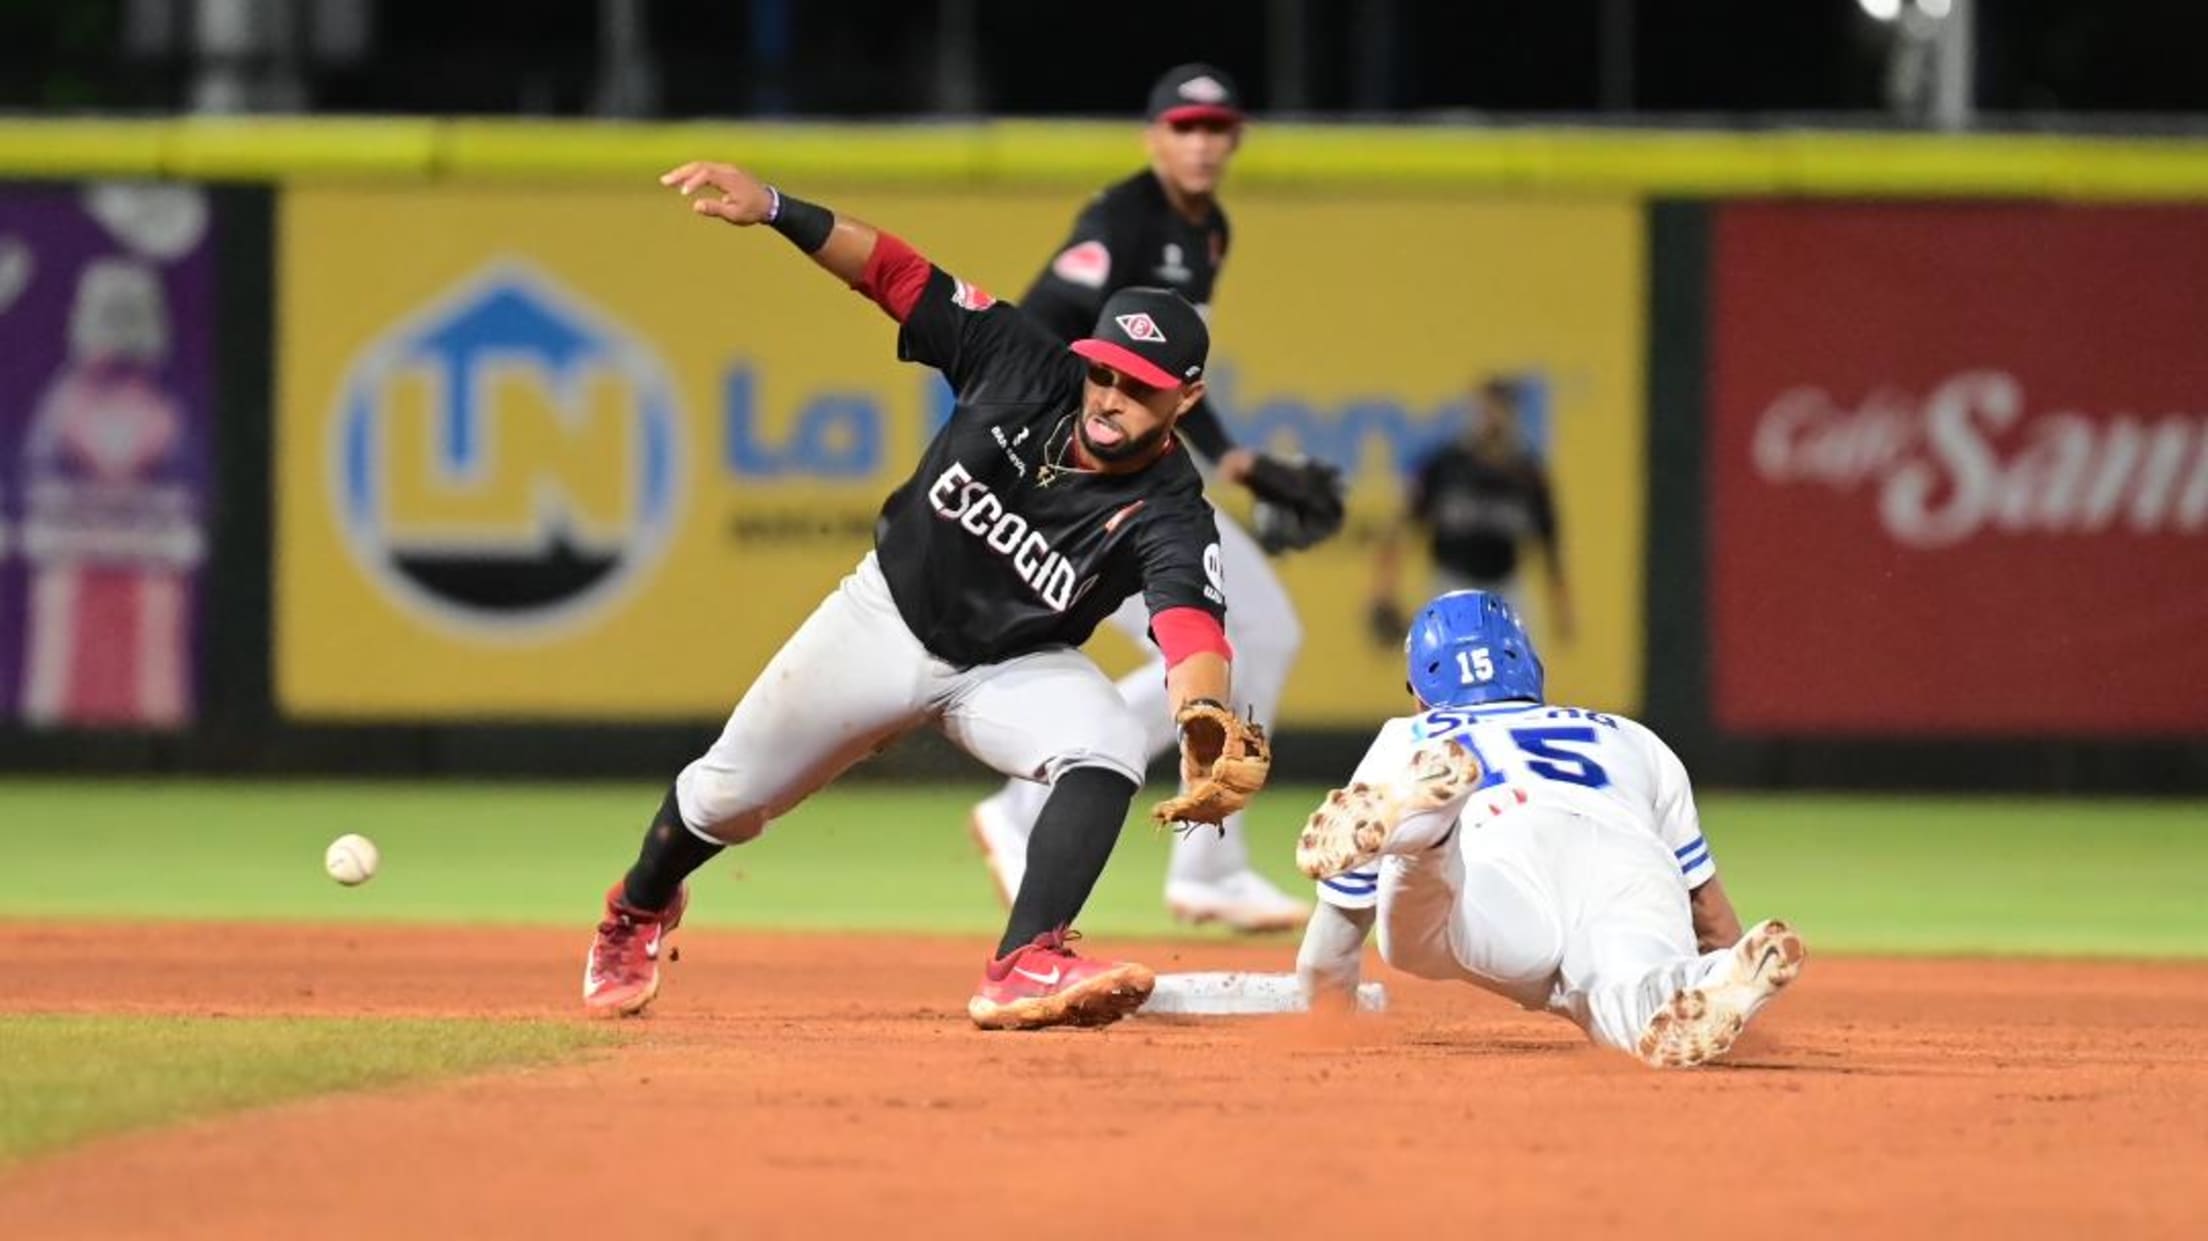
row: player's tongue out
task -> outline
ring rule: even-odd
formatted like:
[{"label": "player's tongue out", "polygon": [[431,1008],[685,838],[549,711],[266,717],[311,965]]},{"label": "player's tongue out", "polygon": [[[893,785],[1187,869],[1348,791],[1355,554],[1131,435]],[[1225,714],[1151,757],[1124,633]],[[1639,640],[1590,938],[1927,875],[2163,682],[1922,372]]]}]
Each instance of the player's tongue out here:
[{"label": "player's tongue out", "polygon": [[1106,448],[1115,447],[1125,442],[1126,435],[1116,422],[1101,414],[1092,412],[1085,416],[1086,437],[1093,444]]}]

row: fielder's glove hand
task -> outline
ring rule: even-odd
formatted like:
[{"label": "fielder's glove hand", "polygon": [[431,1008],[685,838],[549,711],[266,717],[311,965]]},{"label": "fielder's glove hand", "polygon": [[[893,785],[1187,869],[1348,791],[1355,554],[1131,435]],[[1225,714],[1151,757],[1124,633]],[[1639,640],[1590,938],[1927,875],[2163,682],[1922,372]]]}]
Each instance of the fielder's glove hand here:
[{"label": "fielder's glove hand", "polygon": [[1345,517],[1344,484],[1338,467],[1299,457],[1286,459],[1259,453],[1244,481],[1258,501],[1253,514],[1253,530],[1263,550],[1271,555],[1311,547],[1335,535],[1343,526]]},{"label": "fielder's glove hand", "polygon": [[1227,816],[1243,808],[1265,784],[1270,768],[1270,748],[1262,726],[1243,719],[1215,700],[1197,699],[1186,703],[1176,718],[1181,737],[1184,792],[1154,805],[1151,815],[1160,825],[1221,825]]}]

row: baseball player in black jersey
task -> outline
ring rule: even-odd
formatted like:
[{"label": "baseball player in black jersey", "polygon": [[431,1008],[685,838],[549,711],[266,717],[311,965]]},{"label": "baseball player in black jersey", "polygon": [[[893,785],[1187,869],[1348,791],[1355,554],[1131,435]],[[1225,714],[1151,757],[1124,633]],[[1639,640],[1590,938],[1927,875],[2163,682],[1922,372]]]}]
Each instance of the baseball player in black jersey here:
[{"label": "baseball player in black jersey", "polygon": [[[910,478],[884,502],[874,549],[786,642],[740,699],[717,742],[681,772],[653,820],[636,864],[609,892],[585,972],[585,1006],[606,1015],[640,1012],[659,988],[658,953],[686,907],[685,878],[728,845],[744,843],[851,765],[909,731],[931,724],[998,771],[1049,787],[1006,932],[968,1007],[984,1029],[1108,1023],[1141,1005],[1154,981],[1146,967],[1077,957],[1066,946],[1068,931],[1104,867],[1145,767],[1144,728],[1105,676],[1077,649],[1126,598],[1140,596],[1168,662],[1167,693],[1195,768],[1208,763],[1196,720],[1217,734],[1231,691],[1217,530],[1196,469],[1171,432],[1202,394],[1209,335],[1194,307],[1168,289],[1125,289],[1107,301],[1092,333],[1068,347],[989,295],[940,271],[895,236],[784,194],[729,164],[689,163],[662,177],[704,215],[739,225],[767,224],[899,322],[898,356],[939,368],[957,393],[957,405]],[[1263,767],[1213,814],[1225,814],[1262,783]]]},{"label": "baseball player in black jersey", "polygon": [[1376,549],[1374,591],[1369,621],[1374,642],[1399,646],[1407,621],[1397,603],[1399,550],[1405,528],[1418,527],[1426,533],[1433,568],[1432,595],[1477,589],[1497,594],[1522,610],[1518,575],[1523,543],[1537,543],[1547,564],[1549,619],[1561,641],[1572,641],[1574,620],[1549,472],[1529,446],[1522,425],[1523,388],[1519,379],[1498,375],[1479,385],[1472,393],[1472,412],[1463,435],[1436,449],[1416,463],[1401,515],[1383,532]]},{"label": "baseball player in black jersey", "polygon": [[[1214,67],[1191,63],[1169,71],[1155,85],[1149,99],[1147,137],[1152,166],[1103,190],[1082,209],[1071,234],[1022,299],[1020,308],[1063,341],[1087,333],[1107,299],[1130,285],[1171,287],[1206,314],[1230,241],[1229,225],[1215,194],[1240,137],[1245,114],[1233,79]],[[1177,424],[1182,439],[1212,463],[1216,476],[1249,488],[1260,498],[1260,529],[1273,533],[1275,545],[1264,547],[1224,514],[1218,521],[1240,707],[1269,729],[1302,638],[1293,602],[1262,552],[1313,543],[1338,530],[1344,513],[1338,476],[1330,467],[1286,461],[1235,447],[1211,406],[1199,400]],[[1289,929],[1302,924],[1310,908],[1252,870],[1238,815],[1219,832],[1186,832],[1175,844],[1166,887],[1167,908],[1184,921],[1220,921],[1243,930]],[[1027,841],[1047,791],[1017,779],[973,809],[970,823],[1005,900],[1020,889]],[[1120,680],[1120,690],[1148,729],[1147,753],[1164,753],[1174,745],[1160,671],[1155,662]],[[1147,643],[1148,614],[1132,599],[1112,623],[1139,643]]]}]

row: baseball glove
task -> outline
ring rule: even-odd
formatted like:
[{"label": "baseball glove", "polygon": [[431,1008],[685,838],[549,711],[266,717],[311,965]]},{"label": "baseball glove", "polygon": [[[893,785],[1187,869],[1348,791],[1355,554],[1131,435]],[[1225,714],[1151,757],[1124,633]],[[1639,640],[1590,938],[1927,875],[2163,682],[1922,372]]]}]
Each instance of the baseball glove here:
[{"label": "baseball glove", "polygon": [[1270,748],[1262,726],[1240,717],[1215,700],[1197,699],[1185,704],[1176,718],[1181,737],[1184,792],[1154,805],[1151,816],[1161,825],[1221,824],[1227,816],[1243,808],[1265,784],[1270,768]]},{"label": "baseball glove", "polygon": [[1259,454],[1246,477],[1246,484],[1258,501],[1253,513],[1253,530],[1265,553],[1274,554],[1311,547],[1333,536],[1343,527],[1345,516],[1344,485],[1339,468],[1332,465],[1299,457],[1288,459]]}]

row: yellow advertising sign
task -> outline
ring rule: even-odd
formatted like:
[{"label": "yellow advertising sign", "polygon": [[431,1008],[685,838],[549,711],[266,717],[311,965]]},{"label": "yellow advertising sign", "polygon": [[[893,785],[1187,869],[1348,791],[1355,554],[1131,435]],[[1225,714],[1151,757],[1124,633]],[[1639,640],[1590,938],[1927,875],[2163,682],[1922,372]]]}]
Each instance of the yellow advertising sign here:
[{"label": "yellow advertising sign", "polygon": [[[1236,204],[1234,252],[1221,278],[1212,382],[1242,443],[1292,449],[1350,466],[1350,525],[1342,538],[1273,562],[1299,604],[1307,638],[1282,708],[1287,720],[1358,726],[1407,709],[1400,638],[1383,646],[1366,632],[1376,530],[1401,508],[1404,477],[1426,450],[1451,437],[1474,382],[1500,371],[1525,376],[1530,389],[1529,430],[1549,465],[1578,624],[1568,643],[1547,624],[1543,576],[1526,548],[1520,593],[1547,666],[1550,698],[1631,713],[1639,707],[1643,632],[1645,243],[1641,207],[1632,200],[1311,201],[1274,197]],[[1411,608],[1428,594],[1423,553],[1406,560],[1401,602]],[[1247,513],[1246,496],[1222,487],[1218,500],[1228,511]]]},{"label": "yellow advertising sign", "polygon": [[[280,229],[277,670],[279,702],[297,718],[695,718],[721,715],[786,636],[870,545],[874,515],[947,411],[947,392],[931,371],[894,361],[895,326],[770,234],[707,224],[649,183],[633,191],[295,186],[284,193]],[[1355,465],[1351,538],[1277,562],[1303,608],[1308,642],[1285,707],[1292,722],[1364,725],[1400,705],[1400,653],[1376,647],[1362,630],[1370,525],[1393,506],[1401,461],[1445,432],[1469,376],[1502,366],[1540,376],[1582,624],[1573,646],[1548,645],[1554,694],[1629,709],[1639,686],[1642,431],[1640,216],[1632,202],[1319,201],[1277,194],[1235,200],[1236,241],[1219,300],[1214,372],[1232,426],[1255,439]],[[806,187],[821,199],[900,232],[949,270],[1013,297],[1060,239],[1076,205],[1057,193],[870,190]],[[1098,638],[1099,655],[1117,669],[1137,658],[1116,636]]]}]

